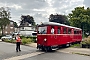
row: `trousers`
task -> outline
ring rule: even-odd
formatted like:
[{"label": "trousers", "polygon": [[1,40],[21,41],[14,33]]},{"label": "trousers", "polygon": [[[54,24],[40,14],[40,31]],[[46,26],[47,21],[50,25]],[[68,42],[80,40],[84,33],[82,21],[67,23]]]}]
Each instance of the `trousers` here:
[{"label": "trousers", "polygon": [[21,51],[20,48],[20,42],[16,42],[16,50],[18,53],[18,50]]}]

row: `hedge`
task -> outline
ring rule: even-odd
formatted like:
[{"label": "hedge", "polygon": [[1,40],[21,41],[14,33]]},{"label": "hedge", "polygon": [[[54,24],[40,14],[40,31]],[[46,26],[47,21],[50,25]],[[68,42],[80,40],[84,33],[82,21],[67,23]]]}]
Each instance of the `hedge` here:
[{"label": "hedge", "polygon": [[[21,36],[22,41],[21,39],[23,45],[28,44],[33,42],[34,44],[36,41],[36,37],[32,36],[34,37],[27,37]],[[16,43],[16,40],[11,40],[6,39],[4,40],[5,42]]]}]

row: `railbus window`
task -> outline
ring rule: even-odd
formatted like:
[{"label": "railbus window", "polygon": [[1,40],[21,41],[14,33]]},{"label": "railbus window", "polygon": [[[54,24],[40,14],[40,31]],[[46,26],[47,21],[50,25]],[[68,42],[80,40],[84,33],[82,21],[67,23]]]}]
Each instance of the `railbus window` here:
[{"label": "railbus window", "polygon": [[76,32],[79,34],[81,34],[79,30]]},{"label": "railbus window", "polygon": [[71,34],[71,30],[72,29],[68,28],[68,34]]},{"label": "railbus window", "polygon": [[67,28],[65,26],[63,32],[65,35],[67,31],[66,32]]},{"label": "railbus window", "polygon": [[77,31],[77,34],[79,34],[79,31]]},{"label": "railbus window", "polygon": [[79,34],[81,34],[81,31],[79,31]]},{"label": "railbus window", "polygon": [[57,31],[58,29],[58,34],[60,34],[60,27],[58,27],[58,28]]},{"label": "railbus window", "polygon": [[74,34],[77,34],[77,30],[74,30]]},{"label": "railbus window", "polygon": [[39,27],[38,29],[38,33],[41,34],[46,34],[47,32],[47,26],[42,26],[44,27]]},{"label": "railbus window", "polygon": [[74,30],[74,34],[81,34],[79,30]]}]

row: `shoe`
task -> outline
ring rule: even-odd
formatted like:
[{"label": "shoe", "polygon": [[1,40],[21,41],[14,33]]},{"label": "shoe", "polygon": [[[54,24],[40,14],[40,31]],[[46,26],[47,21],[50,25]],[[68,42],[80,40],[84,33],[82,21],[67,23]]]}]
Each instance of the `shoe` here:
[{"label": "shoe", "polygon": [[20,49],[19,51],[21,51]]},{"label": "shoe", "polygon": [[18,50],[15,51],[18,52]]}]

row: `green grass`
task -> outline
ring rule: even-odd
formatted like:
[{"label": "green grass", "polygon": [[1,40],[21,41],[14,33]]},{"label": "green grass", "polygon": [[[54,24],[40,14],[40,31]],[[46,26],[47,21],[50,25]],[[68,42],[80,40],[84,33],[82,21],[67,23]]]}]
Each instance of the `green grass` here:
[{"label": "green grass", "polygon": [[75,44],[70,46],[71,47],[77,47],[77,48],[81,47],[81,44]]},{"label": "green grass", "polygon": [[85,56],[90,56],[90,54],[79,53],[77,52],[72,52],[72,54],[84,55]]}]

